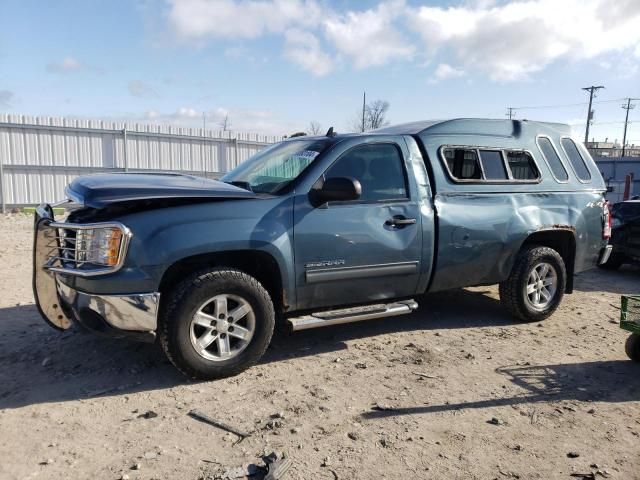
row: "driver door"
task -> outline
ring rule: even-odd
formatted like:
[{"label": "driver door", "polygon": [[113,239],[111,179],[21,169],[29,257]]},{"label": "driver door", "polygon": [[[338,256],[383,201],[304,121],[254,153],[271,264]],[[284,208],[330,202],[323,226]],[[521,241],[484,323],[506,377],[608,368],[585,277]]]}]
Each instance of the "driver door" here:
[{"label": "driver door", "polygon": [[313,308],[381,301],[415,294],[421,269],[422,229],[418,200],[412,197],[407,171],[406,146],[402,139],[392,137],[388,139],[358,144],[344,151],[325,171],[322,178],[345,177],[358,180],[363,188],[359,200],[344,202],[330,202],[314,208],[307,195],[297,195],[294,213],[294,237],[297,301],[299,308]]}]

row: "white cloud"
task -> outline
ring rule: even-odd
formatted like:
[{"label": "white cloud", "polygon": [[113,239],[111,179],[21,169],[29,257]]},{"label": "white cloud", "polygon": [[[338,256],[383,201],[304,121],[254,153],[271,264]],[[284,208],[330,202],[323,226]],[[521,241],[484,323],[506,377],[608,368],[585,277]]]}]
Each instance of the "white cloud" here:
[{"label": "white cloud", "polygon": [[85,69],[87,67],[81,62],[73,57],[65,57],[62,61],[49,63],[46,67],[47,71],[54,73],[66,73],[78,71]]},{"label": "white cloud", "polygon": [[440,51],[452,52],[467,70],[473,69],[484,73],[494,80],[507,81],[522,79],[545,68],[551,63],[562,58],[573,60],[590,59],[606,53],[636,48],[640,45],[640,2],[636,0],[621,0],[614,2],[606,0],[531,0],[527,1],[513,1],[496,5],[448,8],[434,7],[422,7],[408,11],[409,24],[423,38],[427,51],[433,54]]},{"label": "white cloud", "polygon": [[242,0],[238,1],[230,0],[169,0],[170,5],[169,16],[170,23],[174,29],[182,38],[196,40],[209,37],[226,38],[245,38],[250,39],[259,37],[266,33],[281,33],[291,26],[309,26],[317,22],[323,12],[314,0]]},{"label": "white cloud", "polygon": [[300,130],[301,126],[280,119],[270,112],[258,110],[229,109],[218,107],[204,112],[191,106],[183,106],[172,112],[163,112],[155,110],[149,110],[141,114],[130,114],[124,117],[117,117],[119,121],[135,122],[144,121],[155,124],[168,125],[196,128],[202,128],[203,122],[203,113],[207,129],[220,130],[220,122],[227,114],[231,125],[231,131],[254,132],[263,134],[284,135]]},{"label": "white cloud", "polygon": [[6,90],[0,90],[0,107],[6,108],[10,108],[12,105],[14,97],[14,93],[12,91]]},{"label": "white cloud", "polygon": [[187,107],[182,107],[178,109],[178,110],[174,115],[174,117],[179,118],[185,118],[189,119],[201,117],[202,113],[193,108]]},{"label": "white cloud", "polygon": [[342,15],[329,16],[324,23],[325,34],[336,50],[352,59],[356,68],[363,68],[383,65],[391,61],[399,59],[409,59],[413,57],[415,49],[397,29],[394,25],[394,21],[400,16],[405,7],[404,0],[379,3],[377,8],[359,12],[349,11]]},{"label": "white cloud", "polygon": [[434,80],[439,81],[443,80],[459,78],[465,76],[466,72],[463,70],[444,63],[438,65],[434,73]]},{"label": "white cloud", "polygon": [[149,85],[143,82],[138,80],[134,80],[128,84],[128,88],[129,92],[132,96],[144,98],[144,97],[151,98],[158,98],[159,96],[157,92]]},{"label": "white cloud", "polygon": [[285,37],[286,41],[285,46],[284,56],[305,70],[317,76],[324,76],[331,72],[333,68],[333,62],[330,56],[323,50],[317,37],[311,33],[301,30],[293,29],[286,32]]},{"label": "white cloud", "polygon": [[[330,73],[338,62],[360,69],[386,65],[398,60],[415,61],[421,64],[431,61],[463,71],[469,76],[480,73],[500,82],[526,79],[557,61],[595,60],[594,65],[606,60],[613,54],[630,56],[635,65],[640,64],[640,0],[459,0],[455,7],[419,6],[415,7],[402,0],[381,0],[371,8],[350,6],[360,2],[340,2],[333,7],[323,0],[164,0],[169,4],[166,13],[168,22],[177,37],[198,46],[212,40],[232,40],[245,42],[241,46],[223,45],[226,57],[252,59],[254,41],[270,35],[283,38],[283,57],[319,77]],[[451,77],[455,72],[441,70],[440,74]]]}]

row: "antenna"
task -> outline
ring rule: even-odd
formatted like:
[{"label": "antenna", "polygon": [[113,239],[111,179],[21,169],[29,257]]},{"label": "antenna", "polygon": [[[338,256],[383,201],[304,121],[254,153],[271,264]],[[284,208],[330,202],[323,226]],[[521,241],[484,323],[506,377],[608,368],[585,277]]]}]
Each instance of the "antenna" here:
[{"label": "antenna", "polygon": [[330,127],[326,134],[327,137],[332,137],[336,135],[336,133],[334,131],[333,125],[332,127]]}]

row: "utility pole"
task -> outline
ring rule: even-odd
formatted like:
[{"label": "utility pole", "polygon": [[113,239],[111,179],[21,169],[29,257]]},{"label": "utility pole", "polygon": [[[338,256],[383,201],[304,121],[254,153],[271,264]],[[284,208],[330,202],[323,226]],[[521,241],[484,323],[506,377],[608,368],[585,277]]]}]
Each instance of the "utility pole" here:
[{"label": "utility pole", "polygon": [[205,112],[202,113],[203,125],[203,130],[207,129],[206,128],[206,116]]},{"label": "utility pole", "polygon": [[365,130],[365,120],[366,100],[366,92],[367,91],[363,92],[363,98],[362,117],[362,125],[361,127],[362,129],[363,134]]},{"label": "utility pole", "polygon": [[512,107],[507,107],[508,113],[505,115],[508,116],[509,120],[512,120],[514,116],[515,112],[516,109]]},{"label": "utility pole", "polygon": [[589,132],[591,122],[593,117],[592,106],[594,96],[596,92],[600,89],[604,89],[604,86],[592,86],[588,87],[585,87],[581,90],[589,91],[590,95],[589,100],[589,105],[588,109],[586,126],[585,137],[585,141],[584,139],[585,144],[588,142]]},{"label": "utility pole", "polygon": [[624,157],[626,153],[626,146],[627,130],[629,119],[629,111],[637,106],[631,103],[632,100],[639,100],[636,98],[628,98],[626,104],[621,105],[622,108],[626,110],[626,116],[624,126],[624,130],[622,148],[622,157]]}]

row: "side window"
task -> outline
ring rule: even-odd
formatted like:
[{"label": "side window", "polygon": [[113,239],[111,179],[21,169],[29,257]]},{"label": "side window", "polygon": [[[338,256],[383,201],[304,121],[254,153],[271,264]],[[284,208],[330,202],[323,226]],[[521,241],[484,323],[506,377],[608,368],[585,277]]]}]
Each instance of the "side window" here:
[{"label": "side window", "polygon": [[480,150],[480,155],[485,178],[488,180],[507,180],[508,176],[501,151],[497,150]]},{"label": "side window", "polygon": [[482,173],[476,151],[475,149],[451,148],[444,148],[443,154],[450,173],[456,180],[478,180],[482,178]]},{"label": "side window", "polygon": [[556,179],[561,182],[564,182],[568,180],[568,174],[560,158],[551,141],[548,137],[538,137],[538,145],[552,172]]},{"label": "side window", "polygon": [[561,144],[577,176],[581,181],[586,182],[591,180],[591,175],[587,166],[575,143],[572,139],[564,137],[566,138],[561,138]]},{"label": "side window", "polygon": [[330,167],[325,174],[325,178],[342,177],[355,178],[360,182],[362,189],[361,201],[384,201],[408,198],[402,155],[398,147],[392,144],[371,144],[357,147],[347,152]]},{"label": "side window", "polygon": [[507,162],[512,174],[512,178],[515,180],[537,180],[539,177],[539,173],[534,160],[529,153],[522,151],[507,151],[506,154],[507,158]]}]

